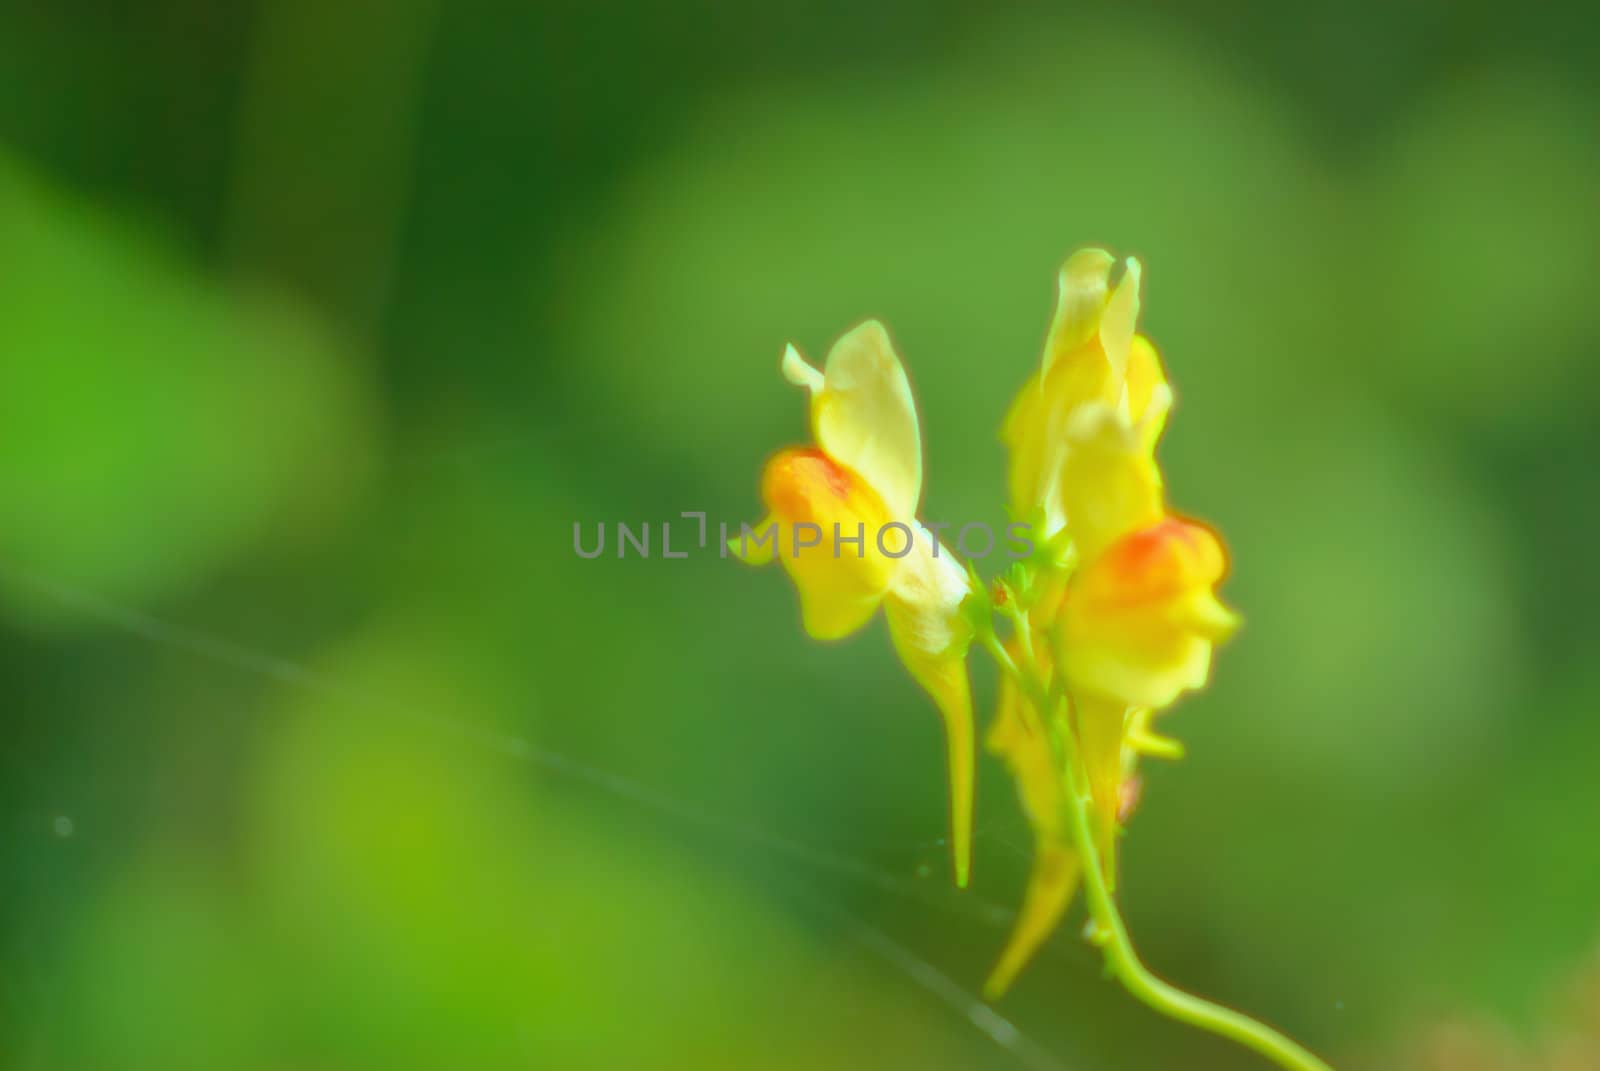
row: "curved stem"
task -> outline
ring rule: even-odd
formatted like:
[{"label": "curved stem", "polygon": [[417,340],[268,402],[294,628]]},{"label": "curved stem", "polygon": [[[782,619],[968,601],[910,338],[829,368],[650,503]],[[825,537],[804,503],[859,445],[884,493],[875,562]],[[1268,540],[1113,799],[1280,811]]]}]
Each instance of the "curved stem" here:
[{"label": "curved stem", "polygon": [[1074,784],[1066,795],[1074,842],[1084,861],[1082,869],[1090,910],[1104,940],[1104,952],[1109,969],[1130,993],[1160,1013],[1244,1045],[1289,1071],[1332,1071],[1329,1065],[1278,1031],[1243,1014],[1185,992],[1154,975],[1139,958],[1118,907],[1107,886],[1094,843],[1083,796]]},{"label": "curved stem", "polygon": [[[1288,1071],[1332,1071],[1331,1066],[1278,1031],[1239,1012],[1187,993],[1154,975],[1139,958],[1106,878],[1093,835],[1085,795],[1079,783],[1076,745],[1071,729],[1064,726],[1058,737],[1066,790],[1062,795],[1074,846],[1080,856],[1087,900],[1109,970],[1128,992],[1161,1014],[1244,1045]],[[983,644],[1034,703],[1050,703],[1051,695],[1030,659],[1020,666],[991,635]],[[1050,721],[1048,708],[1041,708],[1041,715]]]}]

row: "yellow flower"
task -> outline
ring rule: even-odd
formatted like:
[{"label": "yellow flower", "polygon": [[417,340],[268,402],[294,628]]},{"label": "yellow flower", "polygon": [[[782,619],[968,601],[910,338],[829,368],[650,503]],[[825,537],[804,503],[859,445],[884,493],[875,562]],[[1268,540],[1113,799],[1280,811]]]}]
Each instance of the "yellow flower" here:
[{"label": "yellow flower", "polygon": [[1071,690],[1114,698],[1130,706],[1168,707],[1183,690],[1204,685],[1213,643],[1231,633],[1236,617],[1217,600],[1213,590],[1226,571],[1226,554],[1213,532],[1198,524],[1168,515],[1159,472],[1147,446],[1151,433],[1105,403],[1093,402],[1079,407],[1070,423],[1059,496],[1069,514],[1068,530],[1079,561],[1058,613],[1058,655]]},{"label": "yellow flower", "polygon": [[1021,805],[1034,833],[1034,859],[1027,889],[1010,940],[985,983],[985,999],[998,1000],[1058,924],[1074,894],[1079,878],[1079,860],[1062,825],[1061,804],[1063,785],[1046,726],[1009,677],[1002,677],[995,720],[986,738],[987,749],[1003,758],[1016,782]]},{"label": "yellow flower", "polygon": [[1170,705],[1184,691],[1202,687],[1207,679],[1213,646],[1235,630],[1238,618],[1215,597],[1214,587],[1225,574],[1226,560],[1220,541],[1207,527],[1172,516],[1121,538],[1076,574],[1064,601],[1058,634],[1059,652],[1071,692],[1113,699],[1125,705],[1160,709]]},{"label": "yellow flower", "polygon": [[956,884],[965,887],[970,867],[974,750],[970,688],[965,657],[971,634],[959,608],[969,589],[967,576],[952,554],[916,519],[922,466],[918,419],[905,372],[881,323],[868,320],[842,337],[831,349],[823,372],[809,365],[791,345],[783,357],[784,376],[811,392],[810,416],[816,447],[783,449],[769,461],[762,476],[762,496],[769,513],[755,533],[732,542],[736,555],[755,565],[778,559],[797,587],[805,630],[817,639],[836,640],[861,629],[883,603],[895,650],[915,680],[934,700],[946,725],[952,853]]},{"label": "yellow flower", "polygon": [[1040,574],[1030,613],[1037,670],[1057,679],[1067,700],[1065,725],[1049,726],[1009,681],[1002,685],[1000,708],[988,742],[1010,766],[1036,837],[1034,874],[1015,932],[988,985],[992,996],[1002,991],[1058,922],[1079,876],[1078,860],[1066,842],[1059,811],[1071,778],[1057,767],[1049,733],[1071,732],[1089,800],[1096,846],[1109,886],[1115,887],[1115,837],[1139,754],[1179,757],[1181,747],[1150,732],[1150,717],[1207,680],[1213,647],[1236,627],[1237,619],[1214,595],[1226,569],[1226,552],[1209,528],[1169,514],[1154,453],[1172,402],[1155,348],[1136,332],[1141,268],[1131,257],[1113,288],[1114,258],[1099,249],[1075,253],[1061,269],[1058,306],[1040,367],[1014,402],[1001,434],[1010,449],[1010,488],[1013,514],[1043,519],[1047,537],[1064,533],[1072,553]]},{"label": "yellow flower", "polygon": [[1086,249],[1071,255],[1059,272],[1057,307],[1038,370],[1018,393],[1003,424],[1001,437],[1011,453],[1008,480],[1013,515],[1020,519],[1042,517],[1041,539],[1055,535],[1068,519],[1065,505],[1060,499],[1061,473],[1070,445],[1067,427],[1081,406],[1094,401],[1111,405],[1144,431],[1151,451],[1160,435],[1171,399],[1158,354],[1148,340],[1136,333],[1141,269],[1138,261],[1129,257],[1116,287],[1109,285],[1117,261],[1104,250]]},{"label": "yellow flower", "polygon": [[1080,749],[1093,798],[1108,880],[1114,883],[1115,820],[1122,746],[1129,718],[1138,709],[1160,710],[1171,705],[1182,692],[1205,685],[1213,647],[1237,628],[1237,618],[1217,599],[1214,590],[1226,572],[1226,555],[1216,535],[1200,524],[1167,515],[1159,473],[1147,445],[1155,441],[1148,427],[1131,424],[1125,413],[1100,401],[1082,404],[1071,419],[1060,493],[1078,561],[1053,624],[1055,655],[1073,704]]}]

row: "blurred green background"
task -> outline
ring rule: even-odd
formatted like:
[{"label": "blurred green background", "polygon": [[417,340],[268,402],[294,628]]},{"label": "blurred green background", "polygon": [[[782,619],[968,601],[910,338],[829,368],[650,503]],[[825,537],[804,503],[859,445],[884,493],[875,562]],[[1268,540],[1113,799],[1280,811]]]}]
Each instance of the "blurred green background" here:
[{"label": "blurred green background", "polygon": [[990,1022],[969,1003],[1004,938],[1027,871],[1027,833],[1001,766],[984,758],[974,888],[948,889],[938,720],[891,656],[881,622],[843,646],[806,642],[786,580],[699,553],[683,561],[575,557],[572,523],[755,519],[762,459],[805,435],[803,398],[776,374],[786,340],[813,355],[869,314],[895,332],[923,407],[929,517],[1001,521],[1003,408],[1037,359],[1064,254],[1097,242],[1146,263],[1145,321],[1179,393],[1163,455],[1175,503],[1226,533],[1246,628],[1219,659],[1215,684],[1165,723],[1191,746],[1186,763],[1154,768],[1124,852],[1126,909],[1149,962],[1179,983],[1257,1013],[1349,1067],[1396,1067],[1431,1023],[1468,1018],[1536,1035],[1554,993],[1600,941],[1599,557],[1600,365],[1600,89],[1592,12],[1446,4],[1056,6],[533,4],[155,2],[0,6],[0,1065],[21,1068],[1254,1068],[1248,1054],[1155,1018],[1108,983],[1070,921]]}]

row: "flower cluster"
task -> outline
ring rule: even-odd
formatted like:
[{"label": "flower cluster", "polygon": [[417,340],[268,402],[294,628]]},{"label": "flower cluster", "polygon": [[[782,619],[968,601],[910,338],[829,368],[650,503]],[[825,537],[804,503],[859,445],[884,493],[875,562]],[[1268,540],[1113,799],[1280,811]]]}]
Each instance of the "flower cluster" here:
[{"label": "flower cluster", "polygon": [[[1024,385],[1003,422],[1002,438],[1009,451],[1008,487],[1012,517],[1029,524],[1036,551],[993,584],[983,583],[917,521],[922,472],[918,418],[904,370],[882,325],[869,320],[837,341],[820,372],[790,347],[782,359],[785,377],[809,391],[814,445],[783,450],[768,462],[760,485],[768,512],[760,531],[777,537],[742,548],[744,559],[758,565],[777,558],[797,586],[805,631],[822,640],[855,633],[883,605],[896,652],[943,716],[947,739],[951,840],[956,884],[966,885],[970,866],[974,736],[966,656],[976,644],[988,648],[1005,669],[987,747],[1002,758],[1014,779],[1036,843],[1033,870],[1014,932],[985,989],[997,998],[1058,923],[1088,865],[1114,889],[1116,839],[1139,794],[1135,763],[1142,755],[1178,756],[1179,745],[1152,732],[1152,720],[1207,680],[1213,647],[1236,627],[1236,618],[1214,595],[1226,568],[1226,553],[1211,529],[1169,511],[1155,454],[1173,398],[1154,347],[1138,332],[1140,265],[1090,248],[1070,256],[1060,272],[1058,304],[1038,370]],[[894,557],[870,540],[855,554],[789,537],[798,525],[833,531],[879,530],[893,522],[920,534]],[[1087,842],[1075,840],[1068,817],[1077,805],[1089,815]],[[1007,637],[996,636],[995,619],[1009,623]]]},{"label": "flower cluster", "polygon": [[[1151,719],[1207,680],[1213,647],[1235,629],[1238,619],[1217,599],[1214,589],[1226,571],[1226,554],[1212,530],[1169,511],[1154,454],[1173,400],[1156,349],[1137,330],[1141,268],[1131,257],[1121,267],[1109,253],[1089,248],[1071,256],[1060,272],[1058,303],[1038,372],[1024,385],[1005,420],[1002,437],[1010,452],[1009,483],[1013,510],[1040,516],[1048,555],[1016,588],[1000,592],[1027,608],[1009,648],[1031,648],[1050,688],[1042,702],[1005,676],[988,744],[1010,767],[1035,835],[1035,865],[1016,929],[985,990],[998,997],[1058,923],[1077,885],[1081,862],[1062,823],[1061,794],[1077,784],[1087,791],[1097,855],[1108,887],[1115,888],[1115,839],[1138,798],[1137,761],[1141,755],[1179,757],[1181,747],[1151,731]],[[1078,770],[1062,770],[1059,736],[1070,732]]]},{"label": "flower cluster", "polygon": [[[814,446],[782,450],[767,462],[760,486],[769,513],[756,533],[769,539],[739,540],[733,551],[745,561],[761,565],[777,557],[798,588],[805,631],[822,641],[843,638],[864,626],[883,603],[894,647],[913,677],[931,695],[946,725],[952,844],[956,885],[965,887],[970,867],[974,752],[972,701],[965,659],[972,633],[959,609],[970,590],[968,577],[947,547],[916,521],[922,476],[919,422],[906,374],[881,323],[868,320],[833,345],[822,372],[807,363],[791,345],[784,354],[782,369],[789,382],[808,389]],[[892,523],[920,532],[899,554],[886,553],[881,541],[869,537],[849,554],[837,546],[795,537],[795,527],[805,525],[828,532],[882,531]]]}]

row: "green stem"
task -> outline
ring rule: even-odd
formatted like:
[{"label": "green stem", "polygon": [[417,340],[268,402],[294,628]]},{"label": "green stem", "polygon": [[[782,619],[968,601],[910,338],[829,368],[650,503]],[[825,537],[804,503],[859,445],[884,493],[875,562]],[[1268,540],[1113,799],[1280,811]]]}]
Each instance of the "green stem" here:
[{"label": "green stem", "polygon": [[1241,1013],[1182,991],[1153,974],[1138,957],[1116,902],[1109,891],[1094,843],[1084,798],[1074,785],[1066,795],[1074,842],[1083,859],[1082,869],[1089,906],[1096,924],[1105,939],[1104,952],[1109,969],[1130,993],[1162,1014],[1242,1044],[1289,1071],[1332,1071],[1329,1065],[1281,1033]]},{"label": "green stem", "polygon": [[980,641],[1004,672],[1013,679],[1018,686],[1042,713],[1048,708],[1048,694],[1033,671],[1024,672],[992,631],[981,634]]},{"label": "green stem", "polygon": [[[1062,764],[1067,773],[1067,791],[1063,793],[1069,826],[1076,850],[1080,854],[1088,904],[1108,968],[1128,992],[1160,1014],[1244,1045],[1288,1071],[1333,1071],[1328,1064],[1281,1033],[1241,1013],[1182,991],[1153,974],[1138,956],[1115,899],[1109,889],[1094,840],[1085,795],[1078,784],[1076,746],[1070,727],[1063,726],[1059,735]],[[1023,668],[991,634],[983,644],[1036,705],[1050,703],[1049,691],[1031,661]],[[1049,707],[1040,706],[1041,716],[1051,722]]]}]

